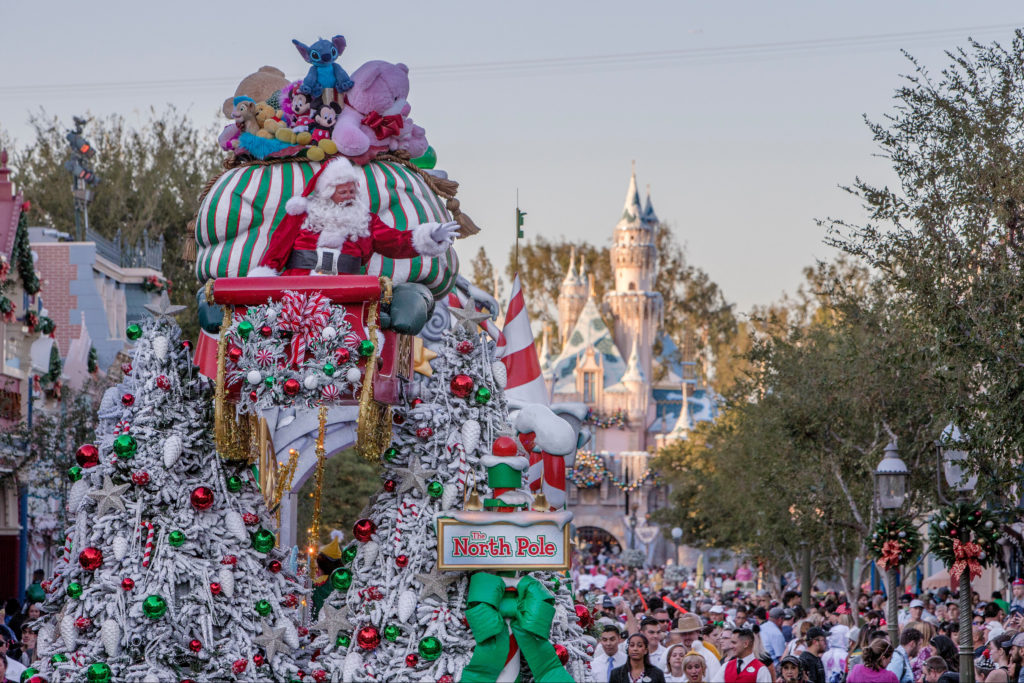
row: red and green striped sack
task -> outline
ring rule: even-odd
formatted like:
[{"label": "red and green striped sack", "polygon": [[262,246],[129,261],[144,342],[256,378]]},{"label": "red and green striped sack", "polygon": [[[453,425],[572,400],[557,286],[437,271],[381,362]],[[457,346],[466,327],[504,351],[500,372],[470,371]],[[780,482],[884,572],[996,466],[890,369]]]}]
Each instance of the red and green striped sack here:
[{"label": "red and green striped sack", "polygon": [[[291,161],[274,164],[246,166],[228,170],[215,183],[203,200],[196,221],[197,275],[201,282],[212,278],[243,276],[260,262],[274,229],[285,215],[285,203],[293,196],[298,195],[321,164],[314,162]],[[362,168],[371,209],[387,224],[404,231],[424,222],[452,220],[443,200],[433,193],[419,176],[402,165],[390,162],[372,161]],[[367,274],[388,276],[395,282],[418,282],[427,286],[438,300],[453,289],[459,263],[453,248],[443,256],[434,258],[392,259],[375,254],[364,269]]]}]

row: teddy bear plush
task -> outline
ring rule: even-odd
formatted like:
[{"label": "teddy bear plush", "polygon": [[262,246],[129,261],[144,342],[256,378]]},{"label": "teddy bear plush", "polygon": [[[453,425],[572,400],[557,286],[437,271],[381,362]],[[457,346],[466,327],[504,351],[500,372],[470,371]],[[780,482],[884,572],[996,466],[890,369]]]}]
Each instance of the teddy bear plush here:
[{"label": "teddy bear plush", "polygon": [[361,165],[382,151],[404,150],[414,157],[422,156],[428,146],[424,129],[416,125],[408,118],[411,108],[407,100],[409,89],[408,67],[403,64],[392,64],[378,59],[362,64],[352,75],[353,87],[345,93],[346,105],[338,118],[332,136],[340,152]]},{"label": "teddy bear plush", "polygon": [[257,102],[266,101],[279,91],[289,85],[289,81],[281,70],[272,66],[262,66],[258,71],[243,78],[236,90],[234,96],[226,99],[223,104],[222,110],[225,117],[231,118],[234,105],[234,99],[239,96],[246,96]]}]

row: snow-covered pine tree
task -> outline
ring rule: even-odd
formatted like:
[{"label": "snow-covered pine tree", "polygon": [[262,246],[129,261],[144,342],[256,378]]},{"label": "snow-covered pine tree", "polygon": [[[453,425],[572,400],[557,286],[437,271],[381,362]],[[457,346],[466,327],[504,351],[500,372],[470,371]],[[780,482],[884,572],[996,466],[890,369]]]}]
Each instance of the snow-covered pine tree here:
[{"label": "snow-covered pine tree", "polygon": [[171,306],[165,296],[148,307],[156,318],[128,326],[127,337],[135,343],[132,361],[121,386],[122,415],[107,402],[99,429],[115,429],[115,439],[100,433],[97,444],[80,446],[70,476],[75,482],[68,500],[73,522],[69,530],[69,546],[49,587],[46,619],[38,640],[44,674],[51,683],[67,681],[105,682],[256,681],[300,679],[301,629],[295,625],[304,592],[291,574],[296,562],[274,547],[273,524],[247,463],[222,461],[212,445],[211,392],[192,367],[190,354],[172,317],[181,307]]},{"label": "snow-covered pine tree", "polygon": [[467,483],[480,482],[479,461],[499,435],[510,433],[504,396],[493,374],[494,343],[456,326],[435,349],[440,356],[432,361],[433,375],[423,381],[420,397],[396,410],[393,445],[383,454],[382,490],[372,498],[363,518],[353,529],[356,540],[342,551],[346,564],[331,575],[335,591],[327,599],[313,630],[320,630],[312,645],[322,652],[311,668],[327,671],[331,681],[456,681],[473,650],[473,640],[463,616],[467,579],[464,573],[438,572],[435,521],[440,513],[462,509]]}]

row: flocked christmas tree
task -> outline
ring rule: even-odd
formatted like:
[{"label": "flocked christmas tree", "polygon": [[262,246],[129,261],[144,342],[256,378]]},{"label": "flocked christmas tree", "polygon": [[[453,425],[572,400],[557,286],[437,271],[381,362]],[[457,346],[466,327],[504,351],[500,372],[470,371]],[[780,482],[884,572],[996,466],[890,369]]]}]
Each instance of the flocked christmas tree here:
[{"label": "flocked christmas tree", "polygon": [[81,446],[69,475],[75,482],[68,500],[73,521],[56,575],[48,584],[47,619],[38,637],[43,670],[49,681],[138,682],[299,680],[303,629],[296,625],[304,593],[292,574],[295,562],[274,546],[273,524],[250,469],[244,461],[223,461],[212,447],[211,392],[192,367],[190,352],[171,316],[181,307],[170,306],[165,293],[150,309],[156,317],[128,327],[127,336],[136,344],[120,390],[121,415],[106,395],[99,430],[112,430],[115,437],[100,432],[95,443]]},{"label": "flocked christmas tree", "polygon": [[[372,498],[363,516],[353,529],[355,540],[342,551],[342,565],[328,579],[333,588],[312,627],[319,655],[310,666],[315,674],[323,670],[331,681],[458,681],[474,652],[474,638],[465,618],[469,574],[437,570],[436,518],[464,509],[464,500],[479,501],[476,489],[485,490],[486,473],[481,463],[498,437],[512,435],[504,393],[505,369],[494,357],[494,343],[477,336],[472,319],[466,323],[473,333],[460,326],[445,334],[437,349],[432,376],[421,382],[420,396],[396,411],[393,444],[383,455],[382,490]],[[578,655],[578,681],[587,679],[586,643],[574,613],[568,584],[552,575],[540,576],[557,595],[553,633],[572,648],[566,654]],[[504,499],[517,498],[527,508],[531,501],[527,492],[513,492]]]}]

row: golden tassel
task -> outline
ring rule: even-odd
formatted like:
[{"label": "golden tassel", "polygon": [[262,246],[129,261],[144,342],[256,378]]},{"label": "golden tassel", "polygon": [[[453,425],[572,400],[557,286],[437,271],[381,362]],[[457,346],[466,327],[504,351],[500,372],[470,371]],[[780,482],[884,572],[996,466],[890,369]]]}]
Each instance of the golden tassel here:
[{"label": "golden tassel", "polygon": [[259,476],[259,485],[265,501],[269,509],[273,510],[276,505],[274,500],[277,488],[277,471],[276,454],[268,423],[265,418],[259,417],[257,423],[257,438],[252,441],[256,444],[257,465]]}]

